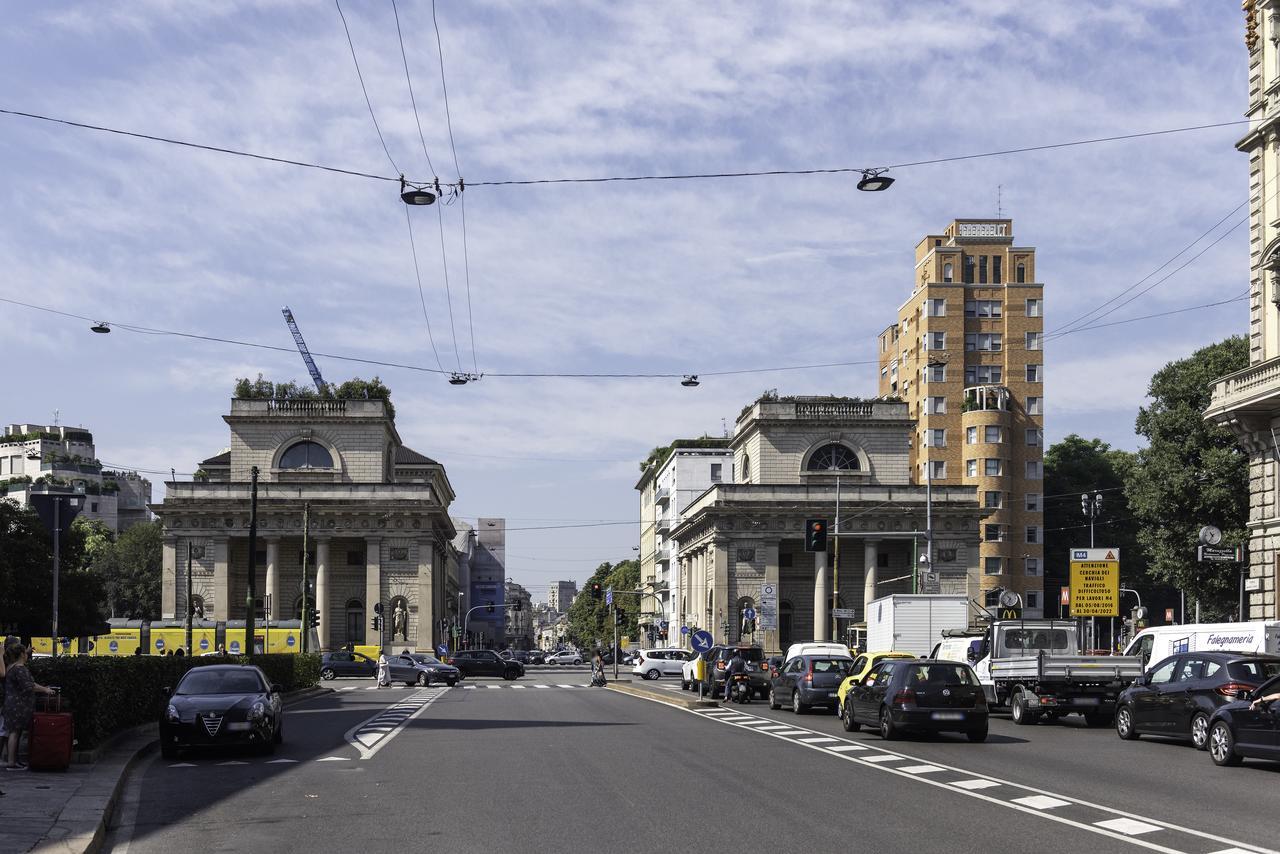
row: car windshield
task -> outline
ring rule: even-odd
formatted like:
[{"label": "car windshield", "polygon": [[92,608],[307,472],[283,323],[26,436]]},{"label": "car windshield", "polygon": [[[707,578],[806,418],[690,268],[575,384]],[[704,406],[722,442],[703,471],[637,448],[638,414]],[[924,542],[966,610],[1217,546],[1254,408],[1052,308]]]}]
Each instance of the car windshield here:
[{"label": "car windshield", "polygon": [[1280,675],[1280,661],[1270,660],[1248,660],[1244,661],[1233,661],[1228,664],[1228,670],[1230,678],[1253,682],[1258,682]]},{"label": "car windshield", "polygon": [[228,694],[260,693],[264,691],[264,687],[258,675],[251,671],[224,671],[200,668],[190,671],[179,684],[176,694],[183,695]]},{"label": "car windshield", "polygon": [[969,685],[974,684],[973,676],[968,668],[954,664],[913,665],[909,670],[908,683],[928,683],[942,685]]},{"label": "car windshield", "polygon": [[414,661],[420,664],[431,665],[438,665],[443,663],[440,660],[432,656],[424,654],[418,654],[411,657]]},{"label": "car windshield", "polygon": [[1008,629],[1003,634],[1003,645],[1006,650],[1014,651],[1065,650],[1069,648],[1071,639],[1070,633],[1064,629],[1026,628],[1028,629]]},{"label": "car windshield", "polygon": [[814,673],[838,673],[842,675],[846,675],[852,671],[852,660],[843,658],[833,658],[829,659],[812,659],[812,668]]}]

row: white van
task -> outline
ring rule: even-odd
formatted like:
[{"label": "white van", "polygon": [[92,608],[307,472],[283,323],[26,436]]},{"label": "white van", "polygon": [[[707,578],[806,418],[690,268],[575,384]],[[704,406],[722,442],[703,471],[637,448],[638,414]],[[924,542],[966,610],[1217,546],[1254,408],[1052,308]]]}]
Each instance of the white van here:
[{"label": "white van", "polygon": [[983,637],[982,635],[964,635],[960,636],[944,636],[942,640],[934,646],[929,654],[929,658],[972,664],[977,660]]},{"label": "white van", "polygon": [[1179,653],[1194,651],[1227,651],[1253,653],[1280,653],[1280,621],[1256,621],[1252,622],[1174,625],[1147,628],[1138,633],[1125,650],[1124,655],[1141,657],[1144,667]]}]

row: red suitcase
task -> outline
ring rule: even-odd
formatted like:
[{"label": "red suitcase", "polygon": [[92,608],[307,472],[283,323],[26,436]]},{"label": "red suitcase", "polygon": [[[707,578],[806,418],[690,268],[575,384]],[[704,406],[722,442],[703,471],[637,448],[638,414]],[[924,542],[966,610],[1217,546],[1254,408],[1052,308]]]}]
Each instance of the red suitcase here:
[{"label": "red suitcase", "polygon": [[43,709],[34,712],[28,740],[28,763],[31,770],[68,770],[72,756],[74,728],[72,713],[62,710],[61,695],[56,695],[46,700]]}]

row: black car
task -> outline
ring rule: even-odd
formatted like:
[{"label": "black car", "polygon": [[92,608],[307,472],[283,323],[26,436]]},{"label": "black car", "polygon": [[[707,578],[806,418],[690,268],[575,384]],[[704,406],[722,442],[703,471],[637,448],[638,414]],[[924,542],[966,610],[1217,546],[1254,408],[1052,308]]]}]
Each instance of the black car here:
[{"label": "black car", "polygon": [[459,650],[451,655],[449,663],[458,670],[463,677],[482,676],[498,677],[509,680],[513,680],[524,675],[524,665],[519,662],[503,659],[494,650],[474,649],[472,650]]},{"label": "black car", "polygon": [[194,667],[185,674],[171,693],[165,689],[168,698],[167,707],[160,717],[159,728],[161,754],[166,759],[175,758],[180,750],[187,748],[234,745],[258,747],[263,753],[271,753],[283,738],[283,712],[279,685],[271,685],[258,667],[245,665],[210,665]]},{"label": "black car", "polygon": [[1182,653],[1162,660],[1122,692],[1117,701],[1115,723],[1117,733],[1121,739],[1135,739],[1142,734],[1168,736],[1189,739],[1198,750],[1208,748],[1209,720],[1217,709],[1234,700],[1240,691],[1253,689],[1269,678],[1280,675],[1280,656],[1215,651]]},{"label": "black car", "polygon": [[[410,667],[415,678],[416,684],[426,686],[442,682],[452,688],[463,676],[458,668],[443,662],[432,655],[421,653],[402,653],[398,658],[400,665]],[[397,678],[396,659],[389,659],[393,681]]]},{"label": "black car", "polygon": [[964,732],[972,743],[985,741],[988,734],[988,708],[983,690],[975,673],[969,665],[951,661],[924,659],[888,659],[877,663],[868,674],[848,691],[841,720],[846,731],[857,731],[863,725],[877,727],[882,737],[889,740],[900,738],[904,732]]},{"label": "black car", "polygon": [[[1237,699],[1216,710],[1209,720],[1208,750],[1213,763],[1222,766],[1238,765],[1247,757],[1280,760],[1280,701],[1262,701],[1263,697],[1280,695],[1280,675],[1250,691],[1240,690]],[[1254,701],[1260,701],[1257,707],[1253,708]]]},{"label": "black car", "polygon": [[377,665],[376,661],[360,653],[350,651],[340,650],[322,654],[320,677],[325,680],[331,680],[337,677],[346,676],[365,677],[370,678],[376,675]]},{"label": "black car", "polygon": [[780,709],[784,703],[789,705],[794,713],[801,714],[815,706],[832,707],[837,706],[837,691],[844,679],[851,672],[853,658],[815,654],[797,656],[783,663],[781,667],[770,667],[769,705],[771,709]]},{"label": "black car", "polygon": [[705,661],[702,693],[713,698],[723,696],[728,663],[736,652],[740,653],[746,666],[746,672],[750,678],[749,685],[752,696],[765,697],[769,689],[769,670],[762,647],[747,645],[715,645],[702,655]]}]

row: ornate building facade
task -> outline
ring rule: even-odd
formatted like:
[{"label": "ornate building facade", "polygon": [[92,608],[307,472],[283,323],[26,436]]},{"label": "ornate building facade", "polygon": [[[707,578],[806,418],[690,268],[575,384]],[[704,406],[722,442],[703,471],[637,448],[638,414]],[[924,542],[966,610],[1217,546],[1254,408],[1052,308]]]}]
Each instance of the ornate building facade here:
[{"label": "ornate building facade", "polygon": [[[234,399],[225,420],[230,428],[230,448],[202,462],[196,481],[168,483],[165,501],[152,507],[164,525],[162,612],[165,618],[183,618],[190,606],[214,621],[244,620],[247,605],[251,471],[258,468],[256,621],[297,620],[306,596],[319,615],[318,637],[322,650],[354,643],[429,651],[442,641],[458,607],[457,560],[451,542],[456,532],[447,510],[455,496],[442,465],[402,445],[389,405],[381,400],[312,400]],[[372,627],[374,605],[381,602],[387,624],[381,633]],[[303,577],[304,518],[309,520],[305,534],[307,574]],[[193,586],[192,602],[186,602],[188,568]]]}]

